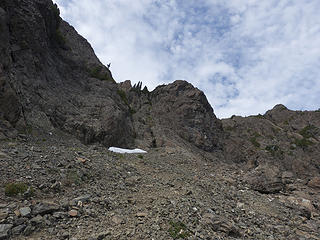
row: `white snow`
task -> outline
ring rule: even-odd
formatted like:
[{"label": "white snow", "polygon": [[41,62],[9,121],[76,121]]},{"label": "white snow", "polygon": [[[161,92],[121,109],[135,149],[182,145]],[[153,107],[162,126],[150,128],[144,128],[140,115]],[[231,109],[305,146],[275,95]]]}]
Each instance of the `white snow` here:
[{"label": "white snow", "polygon": [[130,154],[135,153],[147,153],[147,152],[141,149],[126,149],[114,147],[109,147],[109,149],[108,150],[112,152],[119,153],[123,153],[121,154],[128,153]]}]

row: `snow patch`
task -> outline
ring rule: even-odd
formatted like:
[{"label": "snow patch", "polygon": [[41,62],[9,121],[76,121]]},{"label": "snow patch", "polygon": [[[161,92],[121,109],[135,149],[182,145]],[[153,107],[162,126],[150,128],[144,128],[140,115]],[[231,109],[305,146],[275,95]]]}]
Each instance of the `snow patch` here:
[{"label": "snow patch", "polygon": [[123,153],[121,154],[128,153],[130,154],[135,153],[147,153],[147,152],[141,149],[126,149],[114,147],[109,147],[109,149],[108,150],[112,152],[119,153]]}]

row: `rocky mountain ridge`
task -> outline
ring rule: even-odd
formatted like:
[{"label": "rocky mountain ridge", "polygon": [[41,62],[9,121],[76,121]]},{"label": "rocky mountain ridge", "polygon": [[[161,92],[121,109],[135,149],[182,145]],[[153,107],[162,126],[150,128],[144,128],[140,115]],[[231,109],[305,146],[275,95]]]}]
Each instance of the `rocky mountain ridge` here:
[{"label": "rocky mountain ridge", "polygon": [[[58,7],[49,0],[0,0],[0,221],[0,239],[170,239],[319,239],[320,145],[320,111],[292,111],[279,104],[263,115],[244,117],[234,116],[229,119],[219,120],[215,115],[203,92],[183,80],[160,86],[150,92],[147,88],[141,89],[141,83],[132,86],[130,80],[116,84],[109,69],[99,61],[89,43],[71,26],[60,18]],[[120,155],[106,152],[108,146],[127,147],[140,147],[148,151],[148,155]],[[97,222],[101,223],[96,231]]]}]

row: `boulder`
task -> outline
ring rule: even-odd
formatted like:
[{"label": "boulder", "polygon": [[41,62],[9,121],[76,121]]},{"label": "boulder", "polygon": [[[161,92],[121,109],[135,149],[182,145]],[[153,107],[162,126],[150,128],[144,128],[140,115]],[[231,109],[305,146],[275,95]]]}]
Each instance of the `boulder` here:
[{"label": "boulder", "polygon": [[40,203],[39,203],[33,207],[32,212],[33,215],[41,215],[50,214],[59,210],[60,209],[59,205],[57,205],[52,203],[48,203],[42,202]]},{"label": "boulder", "polygon": [[0,240],[5,240],[9,238],[9,233],[11,232],[9,232],[13,226],[12,224],[0,224]]},{"label": "boulder", "polygon": [[260,192],[268,194],[269,193],[275,193],[279,192],[284,189],[284,184],[282,181],[280,170],[275,167],[274,167],[266,165],[264,166],[259,166],[245,175],[245,179],[252,189]]}]

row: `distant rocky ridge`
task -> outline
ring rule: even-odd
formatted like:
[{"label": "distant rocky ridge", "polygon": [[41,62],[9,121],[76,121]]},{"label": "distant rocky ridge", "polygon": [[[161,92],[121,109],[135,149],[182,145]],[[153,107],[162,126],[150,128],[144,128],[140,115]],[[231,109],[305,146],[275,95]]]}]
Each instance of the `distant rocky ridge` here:
[{"label": "distant rocky ridge", "polygon": [[[264,115],[259,115],[247,117],[242,117],[234,116],[229,119],[222,120],[224,130],[227,134],[224,151],[227,159],[231,162],[241,162],[245,165],[245,169],[254,174],[248,174],[249,181],[259,190],[267,192],[282,191],[286,184],[300,178],[306,181],[320,175],[320,160],[319,156],[320,150],[320,111],[293,111],[280,104],[275,106],[272,110],[267,111]],[[260,182],[264,182],[263,186],[257,186]]]}]

